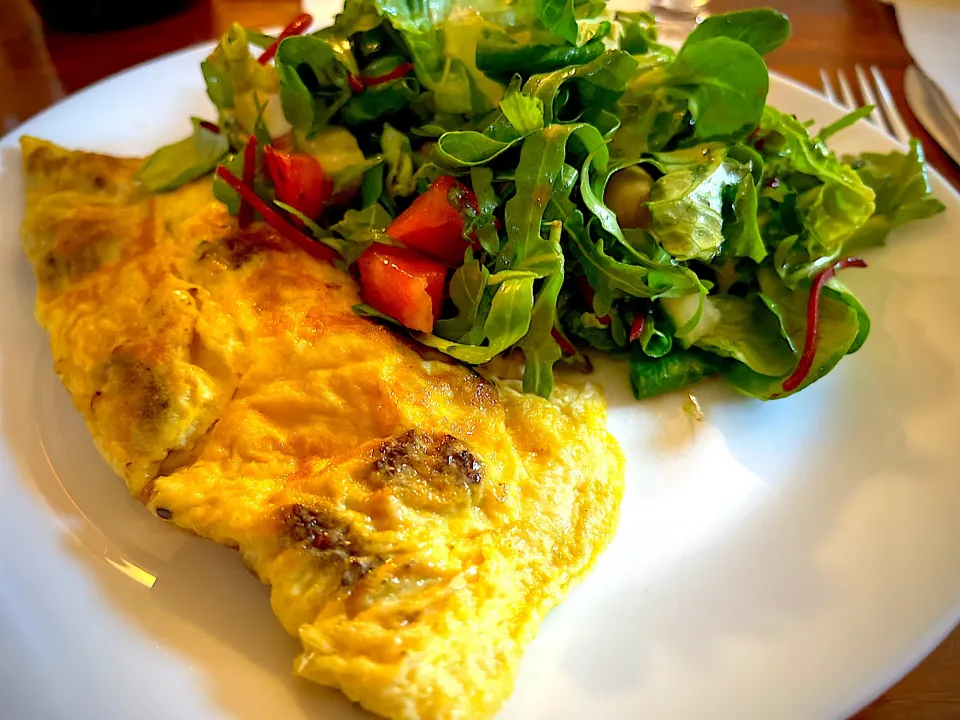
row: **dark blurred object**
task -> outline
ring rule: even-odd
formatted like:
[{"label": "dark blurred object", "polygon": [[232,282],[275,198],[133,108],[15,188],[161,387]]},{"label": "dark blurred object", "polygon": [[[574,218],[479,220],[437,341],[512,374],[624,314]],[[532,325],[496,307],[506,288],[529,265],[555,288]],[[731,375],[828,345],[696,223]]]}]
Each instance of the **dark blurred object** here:
[{"label": "dark blurred object", "polygon": [[0,134],[10,131],[20,123],[51,104],[63,96],[63,91],[45,44],[40,19],[28,0],[0,0]]},{"label": "dark blurred object", "polygon": [[180,11],[189,6],[195,0],[32,0],[47,26],[50,30],[80,32],[95,32],[119,29],[152,22]]}]

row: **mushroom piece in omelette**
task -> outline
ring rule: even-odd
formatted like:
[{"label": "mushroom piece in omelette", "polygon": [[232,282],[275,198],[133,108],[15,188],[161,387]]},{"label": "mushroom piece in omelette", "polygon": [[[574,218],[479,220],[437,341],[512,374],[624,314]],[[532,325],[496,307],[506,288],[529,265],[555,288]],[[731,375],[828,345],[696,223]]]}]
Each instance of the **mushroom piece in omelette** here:
[{"label": "mushroom piece in omelette", "polygon": [[248,567],[272,588],[272,606],[285,629],[303,643],[293,668],[298,675],[339,689],[375,713],[397,719],[490,718],[511,691],[522,652],[544,616],[589,569],[615,532],[623,481],[623,457],[605,426],[605,405],[597,390],[560,385],[548,401],[449,362],[426,360],[397,335],[351,311],[359,299],[355,280],[328,263],[317,261],[260,223],[242,231],[213,196],[209,178],[164,195],[142,195],[132,178],[141,161],[70,151],[27,136],[22,141],[27,196],[22,245],[38,277],[36,317],[49,332],[55,367],[106,460],[153,513],[182,528],[238,549]]}]

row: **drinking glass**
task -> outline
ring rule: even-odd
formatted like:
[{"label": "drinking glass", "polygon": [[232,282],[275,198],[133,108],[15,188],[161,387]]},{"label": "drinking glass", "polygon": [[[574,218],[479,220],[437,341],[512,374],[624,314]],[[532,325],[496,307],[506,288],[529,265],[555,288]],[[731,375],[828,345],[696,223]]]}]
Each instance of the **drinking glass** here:
[{"label": "drinking glass", "polygon": [[709,14],[707,7],[710,0],[650,0],[649,10],[657,20],[660,41],[668,45],[679,46],[701,20]]}]

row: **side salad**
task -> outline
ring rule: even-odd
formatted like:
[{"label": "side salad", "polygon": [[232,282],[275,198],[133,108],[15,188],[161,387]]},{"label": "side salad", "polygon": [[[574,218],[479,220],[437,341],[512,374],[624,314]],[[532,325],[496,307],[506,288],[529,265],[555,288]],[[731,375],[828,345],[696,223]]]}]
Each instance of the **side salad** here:
[{"label": "side salad", "polygon": [[505,353],[523,352],[523,390],[549,397],[555,364],[577,362],[585,346],[628,358],[634,395],[643,399],[717,374],[743,393],[765,400],[789,396],[819,379],[865,342],[871,323],[861,303],[836,277],[839,270],[866,266],[855,254],[884,243],[890,230],[944,210],[930,194],[920,143],[913,141],[908,151],[838,158],[824,143],[870,111],[862,108],[811,135],[810,125],[765,104],[770,77],[762,56],[789,39],[788,19],[765,8],[712,16],[699,25],[677,52],[658,43],[654,20],[645,13],[612,12],[599,0],[480,0],[475,8],[445,0],[349,0],[332,26],[307,35],[310,16],[299,16],[277,39],[234,24],[200,66],[208,93],[219,114],[216,123],[195,118],[192,136],[154,152],[137,175],[146,191],[163,192],[214,172],[214,192],[245,227],[259,218],[318,258],[333,261],[359,276],[365,302],[354,311],[398,326],[422,344],[477,366]]}]

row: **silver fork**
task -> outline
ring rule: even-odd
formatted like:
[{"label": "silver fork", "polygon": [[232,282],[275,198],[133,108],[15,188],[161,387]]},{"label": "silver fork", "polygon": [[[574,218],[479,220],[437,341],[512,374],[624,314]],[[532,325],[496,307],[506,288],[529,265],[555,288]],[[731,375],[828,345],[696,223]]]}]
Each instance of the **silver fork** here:
[{"label": "silver fork", "polygon": [[840,89],[840,99],[836,94],[829,70],[821,68],[820,73],[825,96],[828,100],[849,110],[853,110],[861,105],[873,105],[875,109],[864,119],[885,133],[894,137],[902,143],[908,143],[911,136],[895,104],[889,89],[878,67],[871,65],[869,77],[862,65],[856,64],[855,71],[863,103],[859,102],[854,92],[845,72],[842,68],[836,71]]}]

